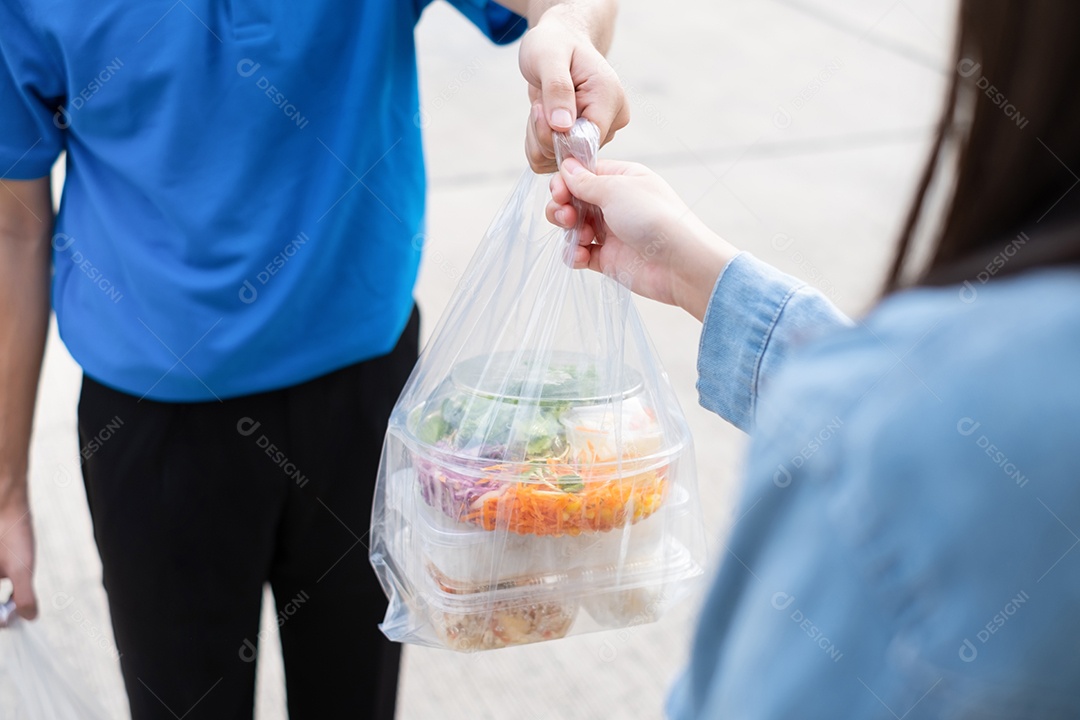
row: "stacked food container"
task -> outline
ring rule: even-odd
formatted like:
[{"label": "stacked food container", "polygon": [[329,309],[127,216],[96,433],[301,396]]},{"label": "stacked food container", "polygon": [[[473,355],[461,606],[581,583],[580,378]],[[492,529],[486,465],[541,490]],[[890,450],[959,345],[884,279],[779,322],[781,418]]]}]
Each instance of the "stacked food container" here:
[{"label": "stacked food container", "polygon": [[624,362],[573,352],[532,353],[507,351],[461,359],[428,392],[406,392],[392,418],[385,446],[373,534],[372,559],[391,601],[383,631],[392,639],[465,651],[484,650],[559,638],[569,634],[654,621],[685,592],[691,580],[701,573],[703,544],[694,477],[692,446],[681,414],[671,412],[670,388],[651,387],[642,372]]},{"label": "stacked food container", "polygon": [[[633,269],[616,278],[574,269],[575,253],[586,239],[602,241],[603,223],[598,209],[575,201],[579,222],[571,231],[556,229],[545,220],[549,178],[526,171],[494,219],[457,286],[396,405],[386,435],[373,508],[370,558],[390,601],[382,631],[392,640],[468,651],[492,649],[560,638],[570,634],[651,622],[680,598],[703,570],[704,530],[697,494],[693,449],[685,419],[630,297]],[[597,127],[581,117],[568,132],[553,135],[558,160],[571,155],[595,171],[600,135]]]}]

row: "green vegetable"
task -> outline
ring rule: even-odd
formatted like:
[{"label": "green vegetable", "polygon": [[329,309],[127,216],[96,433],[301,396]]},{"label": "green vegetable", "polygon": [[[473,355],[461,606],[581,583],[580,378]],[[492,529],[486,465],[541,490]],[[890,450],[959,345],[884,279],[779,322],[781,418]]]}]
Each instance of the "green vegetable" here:
[{"label": "green vegetable", "polygon": [[560,475],[556,481],[560,489],[569,493],[576,493],[584,490],[585,486],[583,477],[576,474]]},{"label": "green vegetable", "polygon": [[[566,452],[567,442],[560,418],[573,407],[572,401],[565,399],[539,401],[534,404],[513,397],[499,398],[449,388],[446,384],[436,394],[436,399],[427,404],[433,409],[421,418],[411,417],[410,422],[418,438],[425,443],[434,444],[444,440],[457,449],[478,447],[503,448],[508,457],[542,460],[560,456]],[[575,368],[553,368],[544,379],[548,388],[565,383],[571,386],[577,382]]]},{"label": "green vegetable", "polygon": [[526,452],[532,457],[549,455],[561,432],[561,426],[556,416],[538,407],[538,410],[525,430],[526,444]]},{"label": "green vegetable", "polygon": [[426,416],[420,424],[417,430],[417,436],[422,442],[433,445],[447,435],[451,429],[450,425],[446,422],[440,413],[437,411]]}]

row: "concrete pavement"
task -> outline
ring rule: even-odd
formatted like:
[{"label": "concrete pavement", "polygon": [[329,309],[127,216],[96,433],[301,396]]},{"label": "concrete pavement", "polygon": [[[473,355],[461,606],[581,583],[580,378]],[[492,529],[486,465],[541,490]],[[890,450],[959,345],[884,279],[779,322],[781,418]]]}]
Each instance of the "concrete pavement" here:
[{"label": "concrete pavement", "polygon": [[[623,0],[615,46],[610,54],[631,98],[633,119],[604,155],[644,162],[663,174],[708,224],[732,242],[823,289],[846,311],[857,314],[872,301],[925,149],[946,80],[953,4],[923,0],[689,0],[678,4]],[[522,136],[527,106],[514,48],[494,48],[445,4],[435,3],[417,29],[430,180],[428,239],[417,294],[429,331],[484,230],[523,167]],[[468,656],[411,646],[406,651],[398,717],[408,720],[659,718],[664,694],[686,657],[698,597],[653,625]],[[125,717],[124,701],[78,467],[74,419],[79,371],[54,334],[50,339],[35,426],[31,476],[38,544],[38,590],[44,612],[39,627],[57,650],[57,662],[100,697],[114,717]],[[724,559],[723,533],[731,525],[743,437],[697,405],[694,387],[698,324],[676,310],[641,301],[640,309],[695,432],[702,495],[714,564]],[[272,720],[285,717],[280,653],[266,641],[259,665],[258,718]],[[21,717],[12,703],[4,672],[0,677],[0,717]],[[272,615],[265,624],[273,639]]]}]

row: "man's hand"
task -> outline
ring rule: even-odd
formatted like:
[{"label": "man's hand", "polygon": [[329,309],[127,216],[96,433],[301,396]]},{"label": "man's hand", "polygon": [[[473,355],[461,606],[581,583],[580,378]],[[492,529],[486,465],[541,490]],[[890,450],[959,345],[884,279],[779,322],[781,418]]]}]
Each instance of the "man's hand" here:
[{"label": "man's hand", "polygon": [[13,586],[12,598],[16,605],[16,611],[19,616],[29,620],[37,617],[37,603],[32,584],[34,557],[34,545],[32,525],[28,504],[24,498],[20,500],[4,500],[0,506],[0,579],[9,578]]},{"label": "man's hand", "polygon": [[[551,135],[553,130],[564,131],[569,129],[578,116],[585,116],[599,127],[603,144],[611,140],[616,131],[626,126],[629,120],[629,109],[625,93],[614,70],[603,55],[609,42],[615,13],[614,2],[607,0],[582,0],[560,3],[522,0],[518,2],[504,2],[508,7],[528,16],[531,28],[522,39],[519,55],[520,70],[529,84],[529,97],[532,106],[526,133],[526,152],[531,166],[535,172],[550,172],[556,169]],[[514,5],[527,5],[527,14],[518,9]]]}]

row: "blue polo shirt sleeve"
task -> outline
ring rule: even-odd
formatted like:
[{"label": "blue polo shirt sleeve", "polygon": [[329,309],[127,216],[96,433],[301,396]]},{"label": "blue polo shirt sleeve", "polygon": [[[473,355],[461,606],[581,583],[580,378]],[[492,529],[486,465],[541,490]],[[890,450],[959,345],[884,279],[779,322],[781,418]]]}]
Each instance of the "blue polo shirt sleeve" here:
[{"label": "blue polo shirt sleeve", "polygon": [[0,3],[0,27],[5,28],[0,35],[0,179],[33,179],[48,175],[63,146],[64,116],[57,111],[63,101],[63,80],[56,63],[42,44],[40,32],[17,1]]},{"label": "blue polo shirt sleeve", "polygon": [[527,30],[528,24],[525,19],[502,6],[489,0],[450,0],[451,4],[463,14],[492,40],[497,44],[507,44],[517,39]]}]

